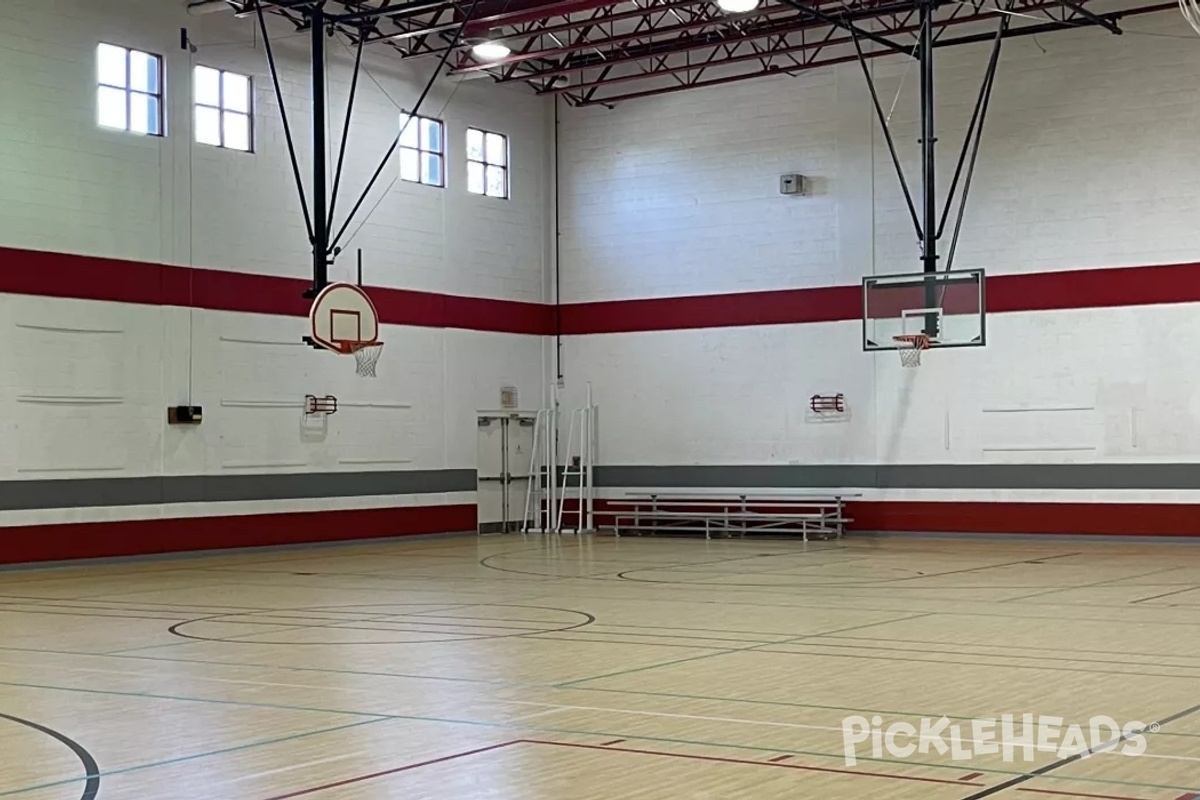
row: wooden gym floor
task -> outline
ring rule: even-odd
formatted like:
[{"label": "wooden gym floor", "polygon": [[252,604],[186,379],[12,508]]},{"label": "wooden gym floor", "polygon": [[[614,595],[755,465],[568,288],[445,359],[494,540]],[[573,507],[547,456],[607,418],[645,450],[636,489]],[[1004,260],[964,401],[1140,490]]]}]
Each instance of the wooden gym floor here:
[{"label": "wooden gym floor", "polygon": [[[1200,793],[1200,549],[1189,544],[886,538],[817,542],[522,537],[442,538],[0,572],[0,799],[217,800],[480,798],[567,800],[630,798],[1098,798],[1176,800]],[[857,764],[845,763],[841,726],[846,716],[880,717],[882,725],[945,716],[968,722],[1006,713],[1057,716],[1085,725],[1093,715],[1160,724],[1140,757],[1108,752],[1086,758],[1063,757],[1052,740],[1028,762],[989,754],[960,759],[934,749],[902,759],[860,744]]]}]

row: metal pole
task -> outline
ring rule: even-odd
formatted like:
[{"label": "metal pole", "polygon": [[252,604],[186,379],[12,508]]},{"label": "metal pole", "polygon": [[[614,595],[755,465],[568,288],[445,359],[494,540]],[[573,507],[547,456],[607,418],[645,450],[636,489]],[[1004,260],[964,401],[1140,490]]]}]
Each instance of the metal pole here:
[{"label": "metal pole", "polygon": [[583,477],[586,482],[586,522],[584,527],[588,531],[594,530],[594,485],[593,481],[594,469],[594,438],[595,434],[594,409],[592,393],[592,385],[588,381],[587,388],[585,434],[586,440],[584,445],[586,452],[586,458],[584,466],[585,473]]},{"label": "metal pole", "polygon": [[313,219],[314,223],[313,250],[313,279],[312,294],[316,296],[328,283],[329,236],[330,228],[328,222],[326,117],[327,111],[325,84],[326,77],[325,54],[325,36],[326,22],[323,4],[319,3],[312,8],[310,19],[311,28],[312,90],[313,172]]},{"label": "metal pole", "polygon": [[[933,24],[934,0],[923,0],[920,7],[920,31],[919,35],[920,61],[921,148],[923,209],[922,240],[922,256],[923,272],[927,275],[938,272],[937,233],[935,135]],[[928,277],[925,284],[925,308],[934,308],[936,301],[936,283]],[[938,334],[937,314],[926,314],[925,333],[932,337]]]},{"label": "metal pole", "polygon": [[562,531],[555,523],[557,497],[558,492],[557,453],[558,397],[557,383],[551,383],[550,388],[547,440],[547,481],[548,493],[547,500],[546,533]]},{"label": "metal pole", "polygon": [[334,174],[333,188],[330,199],[327,226],[332,229],[335,208],[339,191],[350,130],[358,83],[361,72],[361,64],[364,44],[366,35],[365,30],[360,30],[359,33],[351,84],[337,163]]},{"label": "metal pole", "polygon": [[255,7],[276,98],[279,108],[289,156],[298,194],[310,242],[314,240],[314,228],[309,209],[288,115],[279,80],[279,75],[261,3],[256,3]]}]

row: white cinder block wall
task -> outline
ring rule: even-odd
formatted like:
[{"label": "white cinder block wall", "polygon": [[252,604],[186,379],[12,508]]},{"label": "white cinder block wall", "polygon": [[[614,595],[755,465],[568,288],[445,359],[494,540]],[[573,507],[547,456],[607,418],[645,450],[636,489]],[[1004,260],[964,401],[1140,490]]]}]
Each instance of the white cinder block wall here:
[{"label": "white cinder block wall", "polygon": [[[474,409],[497,407],[501,385],[514,385],[536,406],[542,385],[542,341],[536,336],[385,325],[386,346],[375,382],[355,378],[353,361],[298,344],[308,325],[303,318],[3,294],[0,298],[0,329],[11,346],[0,348],[0,402],[6,410],[0,432],[0,480],[462,468],[476,464]],[[252,20],[221,13],[189,17],[182,3],[157,0],[6,0],[0,7],[0,246],[298,278],[310,276],[311,258],[264,51]],[[545,104],[530,94],[494,86],[444,84],[434,88],[421,111],[446,122],[447,186],[442,189],[401,182],[395,157],[362,210],[370,213],[330,277],[353,280],[354,249],[364,248],[368,285],[538,303],[545,301]],[[368,51],[351,132],[338,219],[346,213],[397,132],[400,108],[414,103],[433,63],[402,64],[387,53]],[[96,126],[95,53],[99,41],[160,53],[166,62],[166,136],[145,138]],[[249,154],[193,144],[190,75],[195,64],[227,69],[254,76],[255,153]],[[306,181],[310,156],[308,40],[279,18],[271,18],[282,83]],[[468,125],[505,133],[511,145],[511,200],[470,196],[465,187],[465,132]],[[0,524],[309,508],[299,501],[196,507],[13,511],[0,513]],[[337,147],[354,54],[336,40],[330,42],[331,147]],[[343,405],[322,437],[300,432],[299,404],[305,394],[337,394]],[[473,501],[468,495],[324,499],[315,507]],[[206,420],[197,428],[165,427],[166,406],[189,402],[205,406]],[[187,27],[198,52],[180,50],[179,28]]]},{"label": "white cinder block wall", "polygon": [[[603,416],[601,463],[618,465],[773,464],[1044,463],[1200,460],[1192,377],[1181,361],[1200,345],[1194,304],[992,315],[987,348],[928,354],[920,371],[901,370],[895,353],[861,353],[859,322],[589,335],[567,339],[567,382],[575,394],[590,380]],[[568,303],[857,284],[863,275],[920,271],[915,236],[857,63],[792,77],[658,97],[615,108],[563,111],[562,293]],[[1177,12],[1129,19],[1124,37],[1088,30],[1006,41],[955,266],[984,266],[991,275],[1200,261],[1200,230],[1195,213],[1200,174],[1191,151],[1198,128],[1200,49]],[[938,50],[939,185],[947,186],[984,69],[987,46]],[[917,76],[895,58],[872,62],[885,108],[900,91],[890,123],[915,192],[919,190]],[[812,424],[803,414],[810,394],[844,392],[853,414],[845,424]],[[778,175],[786,171],[812,176],[813,194],[800,198],[778,195]],[[1058,497],[1052,493],[963,491],[944,497]],[[879,496],[912,499],[923,492],[894,490]]]}]

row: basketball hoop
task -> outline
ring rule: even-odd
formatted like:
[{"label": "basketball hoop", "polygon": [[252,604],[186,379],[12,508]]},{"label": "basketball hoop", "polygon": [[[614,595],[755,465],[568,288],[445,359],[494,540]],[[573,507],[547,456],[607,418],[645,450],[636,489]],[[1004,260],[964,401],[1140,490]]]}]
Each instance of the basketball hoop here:
[{"label": "basketball hoop", "polygon": [[930,348],[930,337],[925,334],[902,334],[893,337],[900,355],[902,366],[908,368],[920,366],[922,351]]},{"label": "basketball hoop", "polygon": [[357,376],[377,378],[375,368],[384,345],[381,341],[372,343],[363,343],[357,346],[351,346],[351,350],[356,358],[357,366]]},{"label": "basketball hoop", "polygon": [[326,286],[316,297],[310,310],[311,334],[303,339],[315,348],[329,350],[342,355],[354,355],[357,366],[357,374],[362,377],[376,377],[375,368],[384,344],[378,340],[379,320],[375,306],[361,286],[344,283],[334,283]]}]

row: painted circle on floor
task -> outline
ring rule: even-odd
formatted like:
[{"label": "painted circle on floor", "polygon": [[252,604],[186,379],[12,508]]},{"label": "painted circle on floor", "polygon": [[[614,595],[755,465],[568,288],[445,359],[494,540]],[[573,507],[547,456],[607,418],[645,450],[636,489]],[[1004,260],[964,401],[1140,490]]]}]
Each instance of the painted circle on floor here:
[{"label": "painted circle on floor", "polygon": [[[78,780],[84,784],[79,800],[92,800],[97,797],[100,787],[99,767],[92,755],[81,745],[62,733],[32,721],[4,713],[0,713],[0,719],[19,725],[53,740],[59,745],[67,748],[79,761],[83,769],[83,774]],[[68,782],[59,780],[53,783],[65,786]]]},{"label": "painted circle on floor", "polygon": [[414,644],[501,639],[567,631],[589,625],[596,620],[592,615],[576,610],[539,606],[486,603],[385,603],[341,606],[328,606],[258,610],[205,616],[178,623],[169,628],[170,633],[188,639],[235,644],[296,645]]}]

